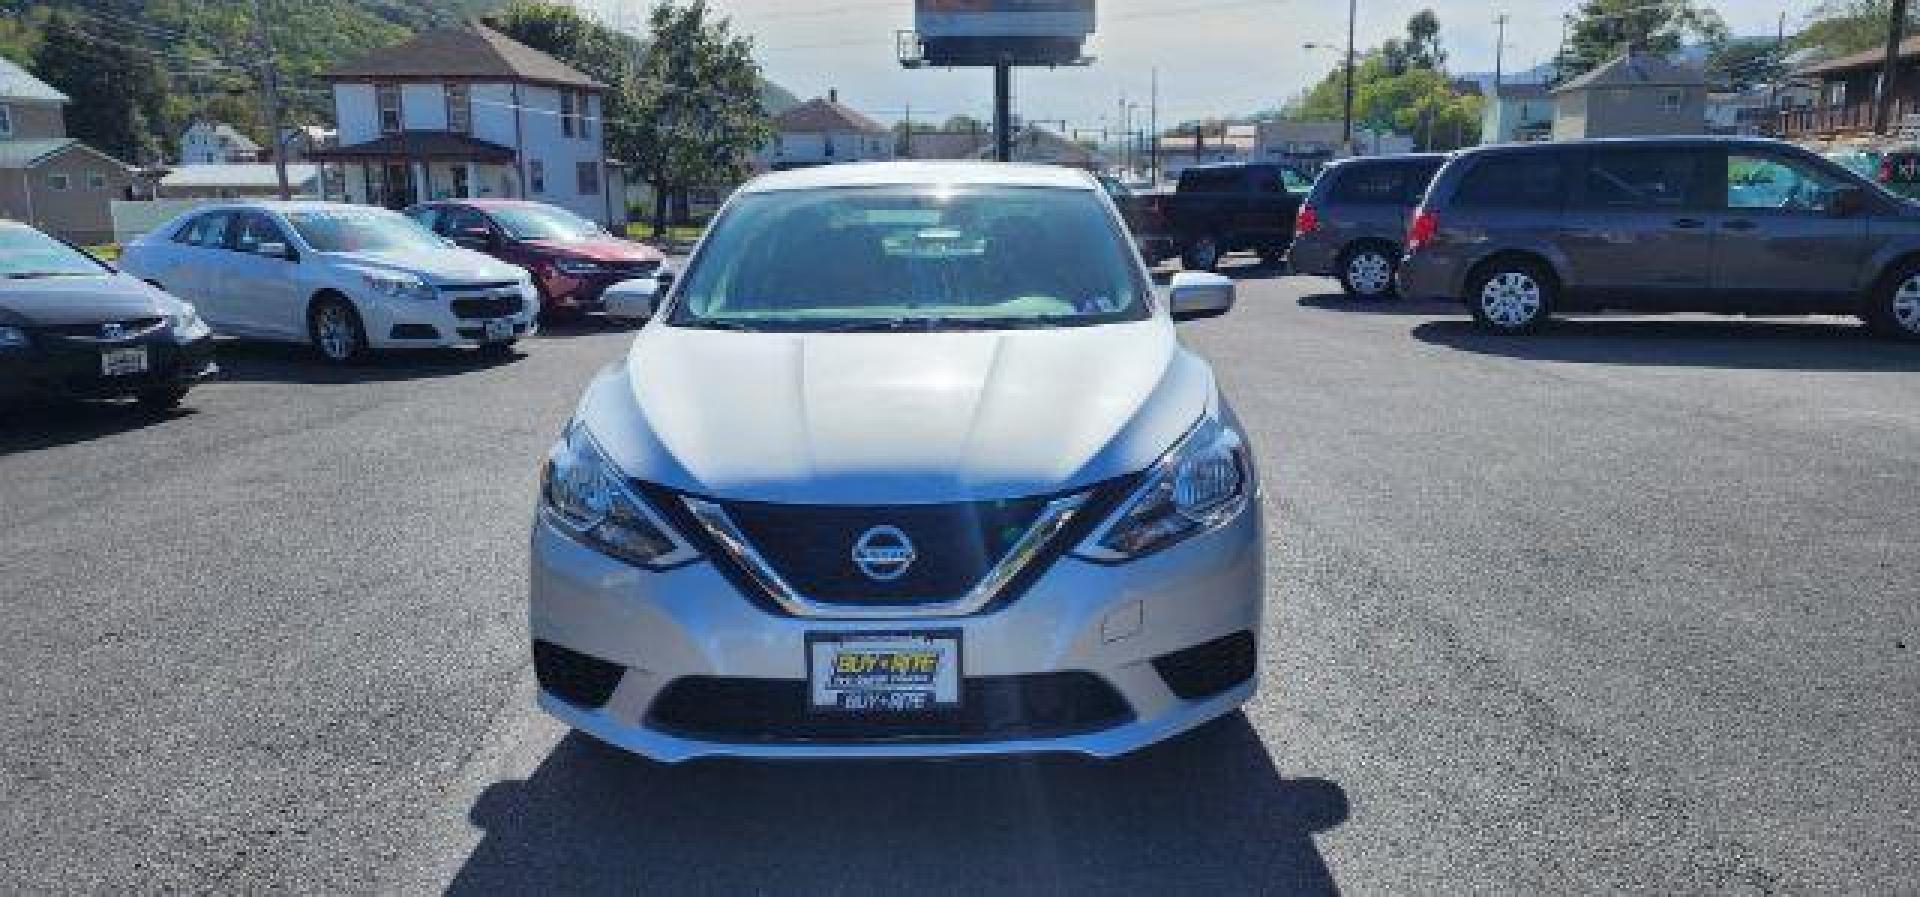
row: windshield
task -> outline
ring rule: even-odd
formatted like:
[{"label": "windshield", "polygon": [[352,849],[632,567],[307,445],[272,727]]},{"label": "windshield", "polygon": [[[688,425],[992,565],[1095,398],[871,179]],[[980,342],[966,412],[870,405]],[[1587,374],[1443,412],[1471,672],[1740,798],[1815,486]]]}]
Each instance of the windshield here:
[{"label": "windshield", "polygon": [[33,228],[15,224],[0,224],[0,277],[11,279],[69,276],[97,276],[109,271],[85,254]]},{"label": "windshield", "polygon": [[286,217],[305,242],[318,252],[395,252],[447,248],[445,243],[411,219],[397,213],[374,209],[289,212]]},{"label": "windshield", "polygon": [[489,214],[513,239],[561,242],[576,242],[604,237],[606,232],[593,222],[562,209],[533,206],[514,206],[488,209]]},{"label": "windshield", "polygon": [[979,327],[1072,326],[1144,319],[1149,313],[1145,286],[1127,243],[1095,192],[1069,189],[988,187],[877,187],[768,192],[741,196],[721,216],[685,278],[670,322],[676,325],[799,330],[912,329]]}]

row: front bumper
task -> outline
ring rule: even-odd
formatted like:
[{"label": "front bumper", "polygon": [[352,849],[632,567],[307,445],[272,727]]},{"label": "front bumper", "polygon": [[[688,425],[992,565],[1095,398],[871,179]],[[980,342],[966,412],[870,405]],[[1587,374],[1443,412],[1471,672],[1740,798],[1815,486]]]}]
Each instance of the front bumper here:
[{"label": "front bumper", "polygon": [[487,321],[507,321],[512,330],[511,340],[530,338],[538,333],[536,318],[539,308],[538,294],[530,284],[521,288],[517,296],[507,298],[450,293],[432,301],[383,299],[359,303],[370,347],[377,349],[402,348],[448,348],[476,346],[504,340],[487,338]]},{"label": "front bumper", "polygon": [[545,306],[548,310],[588,312],[601,310],[605,290],[616,283],[653,276],[661,266],[657,264],[651,267],[637,267],[615,270],[599,274],[572,276],[553,272],[542,283],[543,293],[546,298]]},{"label": "front bumper", "polygon": [[[41,336],[30,349],[0,351],[0,397],[66,400],[119,398],[162,389],[189,387],[217,373],[211,337],[184,343],[175,342],[170,334],[164,332],[153,337],[119,343],[76,342]],[[109,349],[144,345],[149,353],[149,371],[143,374],[104,376],[101,369],[101,351]]]},{"label": "front bumper", "polygon": [[[604,705],[583,708],[543,690],[539,704],[553,716],[602,740],[657,760],[671,762],[706,757],[803,758],[971,756],[1028,753],[1073,753],[1106,759],[1169,738],[1235,709],[1255,692],[1257,674],[1189,699],[1180,697],[1153,661],[1236,635],[1260,632],[1264,569],[1261,512],[1257,501],[1230,524],[1147,558],[1113,567],[1061,556],[1018,598],[1000,609],[972,616],[876,621],[822,620],[779,615],[749,601],[708,561],[654,573],[608,558],[538,521],[532,539],[530,627],[532,638],[624,667]],[[650,713],[671,684],[690,677],[799,683],[807,678],[805,647],[807,633],[908,631],[953,628],[962,634],[962,668],[969,682],[1060,673],[1090,674],[1110,686],[1130,711],[1110,726],[1053,737],[770,739],[738,740],[708,738],[660,725]]]},{"label": "front bumper", "polygon": [[1333,241],[1320,236],[1317,232],[1297,237],[1289,247],[1287,260],[1290,273],[1303,275],[1324,276],[1338,276],[1338,248]]}]

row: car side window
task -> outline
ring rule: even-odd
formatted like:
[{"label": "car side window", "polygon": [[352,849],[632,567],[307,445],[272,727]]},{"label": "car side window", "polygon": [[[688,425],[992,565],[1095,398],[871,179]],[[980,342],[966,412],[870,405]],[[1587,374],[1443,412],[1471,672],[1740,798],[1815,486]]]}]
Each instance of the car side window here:
[{"label": "car side window", "polygon": [[1590,152],[1583,183],[1582,206],[1589,209],[1612,210],[1682,209],[1705,205],[1702,188],[1707,180],[1706,155],[1696,150],[1680,149],[1595,149]]},{"label": "car side window", "polygon": [[441,219],[441,233],[447,236],[476,231],[492,232],[487,220],[483,215],[470,209],[460,208],[447,209]]},{"label": "car side window", "polygon": [[261,245],[272,243],[289,246],[290,244],[281,228],[267,215],[255,211],[239,215],[235,225],[232,247],[235,251],[248,254],[258,254]]},{"label": "car side window", "polygon": [[443,218],[442,208],[429,206],[412,210],[406,213],[423,227],[436,233],[445,233],[439,228]]},{"label": "car side window", "polygon": [[1529,152],[1494,155],[1480,159],[1460,182],[1460,188],[1454,192],[1453,204],[1462,208],[1499,209],[1557,209],[1566,203],[1567,185],[1567,154],[1559,152]]},{"label": "car side window", "polygon": [[1339,171],[1332,186],[1331,199],[1340,203],[1363,205],[1370,204],[1398,204],[1406,201],[1409,170],[1406,166],[1383,164],[1362,164]]},{"label": "car side window", "polygon": [[1826,213],[1831,205],[1833,193],[1847,184],[1844,180],[1805,161],[1770,154],[1746,152],[1732,152],[1727,155],[1726,207],[1731,210],[1770,210],[1794,213]]},{"label": "car side window", "polygon": [[227,212],[213,212],[199,216],[189,223],[175,238],[176,242],[203,248],[217,249],[224,248],[232,214]]}]

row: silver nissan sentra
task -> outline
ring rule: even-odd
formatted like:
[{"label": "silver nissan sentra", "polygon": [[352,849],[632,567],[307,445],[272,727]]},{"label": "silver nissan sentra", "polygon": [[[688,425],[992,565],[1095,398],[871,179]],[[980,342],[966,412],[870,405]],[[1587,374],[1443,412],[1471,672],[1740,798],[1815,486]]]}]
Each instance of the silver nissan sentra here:
[{"label": "silver nissan sentra", "polygon": [[1173,736],[1241,706],[1255,691],[1264,573],[1260,489],[1247,440],[1207,364],[1178,343],[1174,321],[1224,314],[1234,302],[1231,280],[1186,272],[1157,294],[1114,207],[1092,178],[1069,169],[966,163],[886,163],[826,167],[761,177],[729,200],[679,278],[619,284],[607,301],[654,313],[624,357],[595,377],[545,464],[531,556],[531,636],[541,706],[574,728],[659,761],[715,756],[783,758],[940,756],[1056,752],[1112,757]]}]

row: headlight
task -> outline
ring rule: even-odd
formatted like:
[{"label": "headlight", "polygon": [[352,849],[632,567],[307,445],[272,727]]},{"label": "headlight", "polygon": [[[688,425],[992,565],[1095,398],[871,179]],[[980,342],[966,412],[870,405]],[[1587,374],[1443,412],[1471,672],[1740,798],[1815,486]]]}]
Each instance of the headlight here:
[{"label": "headlight", "polygon": [[361,274],[366,285],[381,295],[391,298],[411,300],[431,301],[437,299],[437,292],[435,288],[415,276],[401,274],[369,273]]},{"label": "headlight", "polygon": [[1210,417],[1199,424],[1150,470],[1144,483],[1075,553],[1096,561],[1123,561],[1141,557],[1222,525],[1234,518],[1247,506],[1252,486],[1252,471],[1243,437],[1219,419]]},{"label": "headlight", "polygon": [[555,261],[554,266],[556,270],[563,274],[574,276],[594,275],[602,273],[607,269],[599,263],[593,261],[563,258]]},{"label": "headlight", "polygon": [[592,439],[582,423],[570,423],[558,444],[552,449],[542,475],[542,504],[553,520],[576,539],[610,555],[651,569],[665,569],[697,559],[699,553],[680,538],[631,487]]},{"label": "headlight", "polygon": [[0,326],[0,350],[23,349],[30,347],[31,342],[25,330],[16,327],[6,326]]},{"label": "headlight", "polygon": [[182,303],[181,311],[172,317],[173,334],[178,342],[191,342],[211,336],[211,329],[197,312],[197,308],[189,303]]}]

